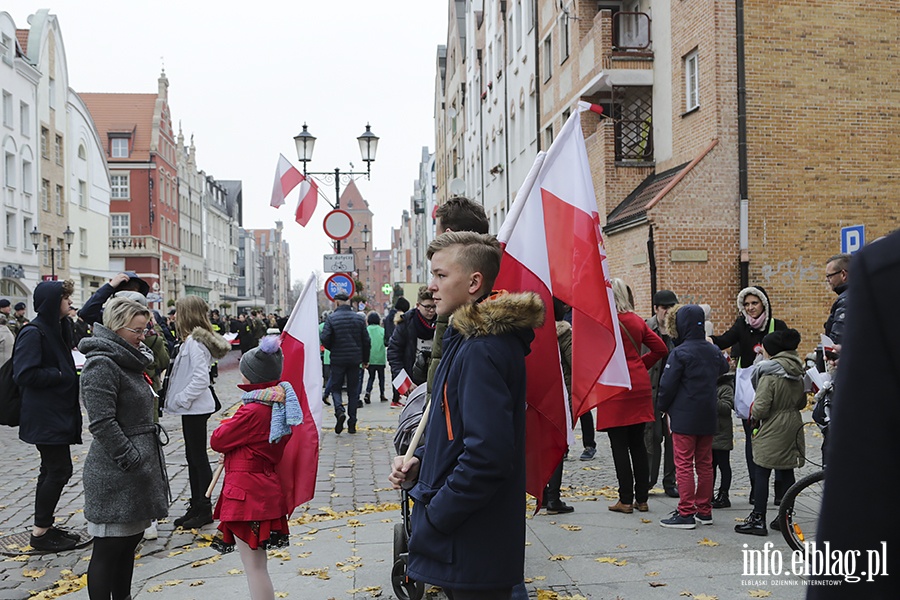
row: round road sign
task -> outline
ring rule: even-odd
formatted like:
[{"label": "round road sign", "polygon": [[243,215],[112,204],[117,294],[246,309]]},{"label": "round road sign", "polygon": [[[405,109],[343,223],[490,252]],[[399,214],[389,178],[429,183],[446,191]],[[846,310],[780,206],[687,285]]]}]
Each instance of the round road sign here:
[{"label": "round road sign", "polygon": [[333,240],[343,240],[350,236],[352,232],[354,224],[352,217],[348,212],[340,209],[335,209],[326,214],[323,223],[325,233]]},{"label": "round road sign", "polygon": [[329,300],[334,300],[334,296],[340,293],[344,293],[352,298],[355,294],[355,284],[352,277],[348,274],[342,273],[334,273],[326,280],[324,288],[324,293]]}]

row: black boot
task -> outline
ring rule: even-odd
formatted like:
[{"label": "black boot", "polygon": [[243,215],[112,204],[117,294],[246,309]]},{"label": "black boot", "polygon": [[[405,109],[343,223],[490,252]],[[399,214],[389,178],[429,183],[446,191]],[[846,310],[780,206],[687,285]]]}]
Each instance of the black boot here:
[{"label": "black boot", "polygon": [[204,501],[196,502],[192,502],[192,504],[197,506],[194,515],[190,518],[182,522],[180,526],[184,529],[189,529],[200,528],[205,525],[209,524],[213,522],[212,509],[210,499],[204,499]]},{"label": "black boot", "polygon": [[183,516],[175,519],[172,523],[177,527],[182,527],[185,521],[193,518],[197,513],[198,508],[193,502],[189,502],[188,510]]},{"label": "black boot", "polygon": [[544,492],[545,506],[548,514],[562,514],[574,512],[574,508],[564,503],[560,498],[560,491],[563,468],[563,461],[561,461],[556,468],[550,478]]},{"label": "black boot", "polygon": [[735,532],[744,534],[748,534],[760,536],[768,536],[768,530],[765,523],[765,516],[756,512],[751,512],[744,523],[739,524],[734,527]]},{"label": "black boot", "polygon": [[731,506],[728,492],[724,492],[720,490],[713,499],[711,503],[712,508],[716,509],[727,508]]},{"label": "black boot", "polygon": [[364,397],[364,403],[366,404],[370,404],[371,402],[371,398],[370,400],[371,394],[367,392]]}]

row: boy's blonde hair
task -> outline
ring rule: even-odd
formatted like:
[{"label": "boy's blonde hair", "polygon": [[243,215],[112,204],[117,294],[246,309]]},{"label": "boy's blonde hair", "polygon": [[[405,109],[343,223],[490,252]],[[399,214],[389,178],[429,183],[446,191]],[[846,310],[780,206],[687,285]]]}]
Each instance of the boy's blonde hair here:
[{"label": "boy's blonde hair", "polygon": [[176,330],[178,335],[181,340],[186,340],[193,330],[198,327],[205,329],[211,333],[214,333],[208,315],[208,306],[205,300],[199,296],[193,295],[188,295],[177,300],[175,305],[176,313]]},{"label": "boy's blonde hair", "polygon": [[452,247],[456,248],[456,262],[470,273],[478,272],[482,274],[484,281],[481,292],[489,292],[498,276],[502,254],[502,248],[494,235],[463,231],[448,231],[434,239],[429,245],[427,251],[427,256],[429,260],[438,252]]},{"label": "boy's blonde hair", "polygon": [[125,297],[115,297],[106,304],[103,311],[103,325],[112,331],[116,331],[128,325],[135,316],[144,316],[150,318],[150,313],[148,309],[135,301]]}]

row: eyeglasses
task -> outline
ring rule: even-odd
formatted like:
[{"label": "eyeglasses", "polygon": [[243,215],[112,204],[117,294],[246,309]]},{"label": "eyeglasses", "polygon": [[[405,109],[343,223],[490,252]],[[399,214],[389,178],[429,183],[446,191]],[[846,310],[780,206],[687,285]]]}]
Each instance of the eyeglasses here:
[{"label": "eyeglasses", "polygon": [[429,305],[419,303],[418,306],[424,310],[434,310],[436,309],[436,305],[432,304],[427,304]]},{"label": "eyeglasses", "polygon": [[123,329],[131,332],[139,336],[146,336],[146,330],[142,329],[135,329],[128,327],[123,327],[120,329]]},{"label": "eyeglasses", "polygon": [[832,277],[841,273],[845,271],[843,269],[829,274],[827,272],[825,277],[826,281],[829,281],[831,277]]}]

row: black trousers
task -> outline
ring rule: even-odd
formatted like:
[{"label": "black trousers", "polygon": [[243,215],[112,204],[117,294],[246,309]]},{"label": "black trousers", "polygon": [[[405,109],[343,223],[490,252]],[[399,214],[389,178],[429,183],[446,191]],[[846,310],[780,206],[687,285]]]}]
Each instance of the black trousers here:
[{"label": "black trousers", "polygon": [[143,536],[143,532],[127,537],[95,537],[93,543],[93,549],[88,569],[88,592],[90,600],[126,600],[130,598],[130,589],[132,581],[135,549]]},{"label": "black trousers", "polygon": [[52,445],[36,444],[41,457],[41,461],[35,496],[34,525],[40,528],[50,528],[54,522],[54,514],[62,492],[72,475],[73,467],[69,445]]},{"label": "black trousers", "polygon": [[[772,469],[766,468],[759,465],[755,465],[755,482],[753,500],[754,508],[754,512],[765,516],[767,507],[769,482]],[[775,470],[776,474],[776,487],[783,487],[781,495],[791,486],[795,483],[795,477],[792,469],[786,470]]]},{"label": "black trousers", "polygon": [[208,445],[207,424],[210,414],[203,414],[199,415],[182,415],[182,424],[191,494],[192,505],[210,502],[204,495],[212,479],[212,472],[207,451]]},{"label": "black trousers", "polygon": [[635,502],[647,502],[649,491],[649,464],[644,439],[645,423],[639,423],[627,426],[610,428],[607,432],[609,436],[617,478],[619,485],[619,499],[624,504],[631,504]]},{"label": "black trousers", "polygon": [[444,588],[444,591],[450,600],[510,600],[512,597],[512,589],[488,590],[470,591],[472,590],[451,590]]},{"label": "black trousers", "polygon": [[729,492],[732,480],[732,471],[730,463],[730,450],[722,450],[712,449],[713,471],[713,476],[714,490],[717,472],[721,473],[721,480],[718,490],[726,494]]},{"label": "black trousers", "polygon": [[591,411],[588,411],[579,418],[582,434],[582,440],[584,448],[596,448],[595,433],[595,426]]},{"label": "black trousers", "polygon": [[383,399],[385,390],[385,365],[372,365],[370,364],[367,369],[368,373],[368,379],[366,387],[366,393],[369,394],[372,392],[374,381],[377,375],[380,393],[380,397]]}]

